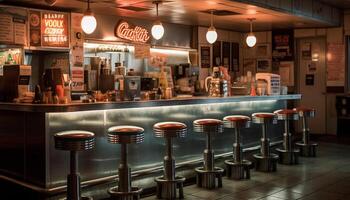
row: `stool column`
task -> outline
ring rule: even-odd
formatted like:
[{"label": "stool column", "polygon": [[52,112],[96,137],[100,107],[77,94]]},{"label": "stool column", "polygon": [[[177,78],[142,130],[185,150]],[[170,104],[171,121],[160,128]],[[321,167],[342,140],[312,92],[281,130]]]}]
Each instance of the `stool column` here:
[{"label": "stool column", "polygon": [[283,134],[284,138],[283,144],[284,148],[285,149],[289,151],[293,150],[292,149],[292,138],[289,127],[289,119],[286,119],[284,123],[284,125],[285,133]]},{"label": "stool column", "polygon": [[235,142],[233,146],[234,146],[233,153],[234,151],[233,160],[234,158],[234,162],[239,163],[241,162],[243,155],[241,144],[240,137],[240,130],[241,129],[237,128],[235,130]]},{"label": "stool column", "polygon": [[261,155],[264,157],[269,157],[270,155],[270,140],[267,136],[267,131],[268,125],[264,122],[262,125],[262,134],[261,143],[261,147],[260,152],[261,150]]},{"label": "stool column", "polygon": [[164,158],[164,178],[167,180],[174,180],[175,178],[175,161],[173,157],[172,139],[173,138],[170,137],[166,138],[166,155]]},{"label": "stool column", "polygon": [[118,170],[119,176],[119,180],[118,184],[119,188],[119,191],[124,192],[130,192],[131,190],[131,178],[130,169],[128,166],[127,149],[127,145],[125,144],[121,144],[121,159]]},{"label": "stool column", "polygon": [[204,170],[211,171],[214,169],[214,153],[211,146],[211,133],[208,133],[207,136],[206,145],[206,149],[204,151]]},{"label": "stool column", "polygon": [[309,140],[310,142],[309,135],[309,130],[307,120],[306,116],[305,118],[304,116],[302,121],[303,123],[303,142],[304,144],[308,144],[310,143]]},{"label": "stool column", "polygon": [[79,200],[81,195],[80,194],[80,178],[78,174],[77,173],[78,166],[77,157],[77,152],[75,151],[70,151],[70,173],[67,177],[68,182],[67,187],[67,193],[68,191],[67,199],[74,200]]}]

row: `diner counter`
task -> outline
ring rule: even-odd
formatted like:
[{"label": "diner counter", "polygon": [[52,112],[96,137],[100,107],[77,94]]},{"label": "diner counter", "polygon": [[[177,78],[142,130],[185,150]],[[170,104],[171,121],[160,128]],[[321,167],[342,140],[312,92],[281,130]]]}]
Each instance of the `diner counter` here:
[{"label": "diner counter", "polygon": [[[109,127],[119,125],[133,125],[142,127],[145,131],[145,142],[137,145],[129,145],[129,162],[133,169],[133,176],[140,186],[150,187],[153,183],[153,177],[162,174],[162,162],[164,154],[164,141],[154,137],[153,126],[156,122],[169,121],[177,121],[185,123],[189,129],[186,138],[174,140],[174,154],[176,158],[176,167],[179,168],[178,173],[184,173],[187,178],[194,176],[193,168],[202,164],[202,153],[205,146],[205,137],[193,132],[193,121],[202,118],[209,118],[222,119],[228,115],[243,115],[250,116],[255,112],[272,112],[276,110],[285,108],[301,98],[299,94],[294,95],[264,96],[235,96],[223,98],[198,97],[186,98],[177,98],[169,100],[91,103],[76,103],[59,105],[0,103],[0,156],[4,162],[0,162],[0,179],[11,180],[17,184],[21,183],[23,186],[46,193],[50,193],[64,190],[66,182],[66,175],[69,170],[69,157],[67,152],[56,150],[54,143],[54,134],[61,131],[74,130],[83,130],[95,133],[96,139],[96,146],[93,150],[81,153],[79,158],[80,168],[83,184],[92,185],[105,181],[114,181],[117,176],[117,167],[120,160],[118,147],[107,142],[106,134]],[[234,140],[232,129],[225,129],[224,133],[215,135],[213,139],[213,146],[215,150],[218,165],[223,164],[222,160],[232,156],[232,144]],[[261,133],[261,126],[252,123],[251,128],[242,130],[243,146],[246,150],[259,148]],[[273,144],[280,144],[283,134],[283,123],[269,126],[268,136]]]},{"label": "diner counter", "polygon": [[108,102],[87,103],[75,102],[68,104],[38,104],[16,103],[8,103],[0,102],[0,110],[20,111],[27,112],[71,112],[82,111],[97,110],[118,109],[129,108],[152,107],[165,106],[188,105],[202,104],[219,103],[239,102],[250,101],[255,101],[278,100],[296,100],[301,98],[301,94],[292,94],[290,95],[264,96],[242,96],[218,97],[200,97],[178,98],[160,100],[138,101],[130,101]]}]

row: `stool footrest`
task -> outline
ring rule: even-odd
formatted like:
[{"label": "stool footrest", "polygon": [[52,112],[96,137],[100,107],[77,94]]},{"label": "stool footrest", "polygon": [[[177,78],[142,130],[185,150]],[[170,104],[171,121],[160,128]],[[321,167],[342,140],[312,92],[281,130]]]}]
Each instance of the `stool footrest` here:
[{"label": "stool footrest", "polygon": [[109,189],[108,192],[112,197],[116,197],[121,200],[138,200],[140,199],[140,195],[143,189],[138,187],[132,187],[130,192],[122,192],[118,191],[118,186],[117,186]]},{"label": "stool footrest", "polygon": [[196,176],[197,184],[198,187],[209,189],[220,188],[222,187],[222,176],[225,170],[219,167],[215,167],[214,170],[206,170],[202,167],[196,167],[195,170],[197,174]]},{"label": "stool footrest", "polygon": [[239,180],[246,179],[250,179],[250,169],[253,167],[252,162],[251,162],[247,160],[243,160],[240,162],[234,162],[234,160],[227,160],[225,161],[226,167],[226,171],[227,177],[228,179]]},{"label": "stool footrest", "polygon": [[280,164],[289,165],[295,165],[299,163],[299,155],[300,151],[296,149],[287,150],[278,148],[275,150],[278,152],[279,156],[279,162]]},{"label": "stool footrest", "polygon": [[267,172],[273,172],[277,171],[277,162],[279,158],[279,156],[275,154],[272,153],[268,156],[263,156],[260,154],[255,154],[253,155],[255,159],[255,167],[256,171]]},{"label": "stool footrest", "polygon": [[300,152],[300,156],[305,157],[316,157],[316,152],[318,144],[313,142],[311,142],[307,144],[306,144],[302,142],[299,142],[295,143],[298,148],[299,148]]}]

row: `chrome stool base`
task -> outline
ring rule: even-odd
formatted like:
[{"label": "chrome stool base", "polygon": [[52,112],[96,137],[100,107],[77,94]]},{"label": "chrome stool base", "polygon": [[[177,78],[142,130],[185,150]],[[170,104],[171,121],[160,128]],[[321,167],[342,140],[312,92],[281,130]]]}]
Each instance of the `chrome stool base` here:
[{"label": "chrome stool base", "polygon": [[196,176],[197,184],[198,187],[209,189],[220,188],[222,187],[222,176],[224,171],[225,170],[219,167],[215,167],[215,169],[211,171],[207,170],[206,170],[202,167],[197,167],[195,170],[197,174]]},{"label": "chrome stool base", "polygon": [[300,156],[305,157],[316,157],[316,151],[318,144],[316,143],[312,143],[312,142],[308,144],[306,144],[302,142],[298,142],[294,144],[299,147],[300,152]]},{"label": "chrome stool base", "polygon": [[267,157],[262,156],[260,153],[259,154],[255,154],[253,155],[256,161],[255,166],[256,171],[267,172],[273,172],[277,171],[277,162],[279,158],[280,157],[276,154],[270,153],[271,154]]},{"label": "chrome stool base", "polygon": [[234,160],[226,160],[225,162],[227,171],[226,174],[227,174],[227,178],[235,180],[250,179],[250,170],[252,166],[252,162],[248,161],[249,160],[244,160],[241,162],[234,162]]},{"label": "chrome stool base", "polygon": [[299,163],[299,155],[300,151],[296,149],[291,149],[290,151],[283,149],[277,148],[276,151],[278,152],[279,156],[279,162],[280,164],[289,165],[295,165]]},{"label": "chrome stool base", "polygon": [[[185,180],[185,178],[180,176],[175,177],[175,179],[173,180],[167,180],[162,176],[154,178],[156,183],[157,183],[157,190],[156,194],[158,199],[179,199],[184,199],[183,184],[183,183]],[[178,198],[177,198],[177,188],[178,190],[178,195],[179,193]]]},{"label": "chrome stool base", "polygon": [[140,195],[142,191],[142,188],[134,187],[132,187],[130,192],[124,192],[118,191],[118,186],[114,187],[113,187],[109,189],[108,188],[108,193],[114,198],[118,199],[119,200],[138,200],[140,199]]}]

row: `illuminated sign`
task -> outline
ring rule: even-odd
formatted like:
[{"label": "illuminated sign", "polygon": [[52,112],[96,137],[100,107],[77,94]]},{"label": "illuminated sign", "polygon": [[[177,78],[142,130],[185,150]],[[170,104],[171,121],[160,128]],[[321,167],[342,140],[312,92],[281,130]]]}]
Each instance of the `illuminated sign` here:
[{"label": "illuminated sign", "polygon": [[64,13],[45,12],[41,12],[41,40],[42,46],[55,47],[69,47],[68,21],[68,14]]},{"label": "illuminated sign", "polygon": [[120,38],[134,42],[147,43],[150,37],[149,32],[145,28],[138,26],[133,26],[128,23],[129,22],[124,21],[120,21],[117,26],[115,30],[115,35]]}]

